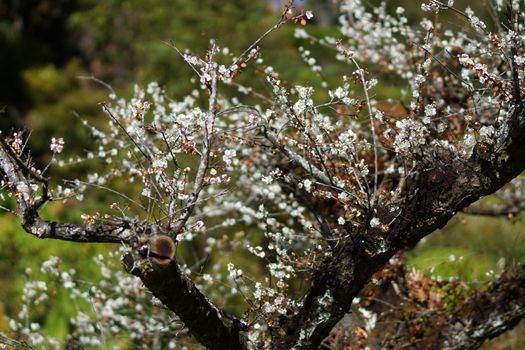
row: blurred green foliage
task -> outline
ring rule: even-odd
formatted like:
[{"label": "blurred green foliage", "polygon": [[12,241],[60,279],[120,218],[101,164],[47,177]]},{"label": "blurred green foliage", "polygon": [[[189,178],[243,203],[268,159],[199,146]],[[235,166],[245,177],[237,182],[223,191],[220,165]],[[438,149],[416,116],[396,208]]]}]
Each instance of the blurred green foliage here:
[{"label": "blurred green foliage", "polygon": [[123,2],[119,0],[98,1],[83,0],[80,5],[86,9],[74,13],[68,20],[69,27],[73,30],[82,33],[81,50],[90,62],[93,73],[104,80],[110,79],[112,83],[122,83],[126,86],[131,82],[143,84],[155,79],[170,92],[177,93],[187,92],[191,87],[190,78],[192,73],[174,50],[166,44],[172,43],[182,51],[188,48],[201,57],[209,46],[210,37],[220,40],[221,46],[229,46],[235,53],[248,46],[254,39],[255,35],[271,25],[276,20],[270,13],[268,3],[261,1],[239,0],[220,2],[210,0],[196,1],[175,0],[143,1],[137,0]]},{"label": "blurred green foliage", "polygon": [[[76,277],[82,280],[91,281],[96,281],[100,274],[100,270],[93,262],[93,257],[102,253],[106,253],[112,249],[111,245],[80,245],[70,242],[40,240],[34,236],[26,234],[21,228],[18,218],[11,214],[0,215],[0,227],[2,227],[0,239],[0,284],[4,286],[0,291],[0,331],[7,331],[5,315],[15,315],[19,312],[21,305],[20,295],[28,277],[27,270],[38,271],[42,263],[53,256],[58,256],[64,265],[74,267],[78,273]],[[31,307],[31,313],[35,320],[40,320],[48,332],[61,339],[67,334],[69,320],[67,316],[72,314],[75,309],[65,294],[58,294],[50,288],[48,300],[37,307]],[[82,209],[77,205],[64,206],[62,202],[55,202],[46,206],[41,215],[49,220],[65,220],[78,221]]]},{"label": "blurred green foliage", "polygon": [[457,277],[470,282],[482,282],[492,279],[486,273],[492,270],[496,274],[500,273],[502,268],[508,269],[525,260],[525,220],[521,218],[513,221],[501,218],[478,217],[459,214],[449,222],[445,228],[435,233],[427,238],[408,254],[409,258],[408,262],[421,269],[428,270],[434,268],[433,274],[444,278]]}]

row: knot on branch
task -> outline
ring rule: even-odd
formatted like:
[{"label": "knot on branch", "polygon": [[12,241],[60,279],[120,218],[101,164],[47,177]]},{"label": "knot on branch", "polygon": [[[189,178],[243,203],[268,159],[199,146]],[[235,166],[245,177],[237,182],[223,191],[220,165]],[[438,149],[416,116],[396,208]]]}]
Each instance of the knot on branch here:
[{"label": "knot on branch", "polygon": [[177,246],[171,237],[164,235],[158,235],[152,236],[149,240],[149,245],[148,258],[150,258],[153,263],[160,265],[166,265],[173,261],[176,255]]},{"label": "knot on branch", "polygon": [[175,242],[171,237],[164,235],[154,235],[146,238],[145,242],[141,245],[125,253],[122,259],[122,263],[124,268],[127,272],[139,277],[152,270],[156,267],[166,266],[175,261],[177,246]]}]

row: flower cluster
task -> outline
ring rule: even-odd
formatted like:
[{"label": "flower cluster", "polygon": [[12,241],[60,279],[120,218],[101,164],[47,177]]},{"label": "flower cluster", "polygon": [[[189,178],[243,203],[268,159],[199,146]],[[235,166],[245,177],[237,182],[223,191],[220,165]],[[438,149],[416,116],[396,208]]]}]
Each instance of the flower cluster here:
[{"label": "flower cluster", "polygon": [[[118,255],[122,252],[115,252],[106,256],[100,255],[94,258],[100,269],[100,279],[96,285],[76,278],[76,271],[66,268],[59,258],[53,257],[43,263],[39,274],[30,270],[26,271],[28,281],[24,286],[21,309],[17,316],[9,319],[9,326],[12,336],[35,348],[62,349],[70,342],[74,342],[79,346],[85,347],[118,349],[120,345],[115,340],[125,334],[142,347],[159,347],[167,349],[182,349],[189,340],[173,340],[173,334],[176,333],[183,337],[186,333],[182,326],[172,314],[161,308],[135,277],[127,275],[118,268]],[[73,312],[69,322],[71,329],[68,338],[59,340],[45,334],[38,322],[41,304],[47,302],[51,294],[55,295],[63,292],[72,300]]]}]

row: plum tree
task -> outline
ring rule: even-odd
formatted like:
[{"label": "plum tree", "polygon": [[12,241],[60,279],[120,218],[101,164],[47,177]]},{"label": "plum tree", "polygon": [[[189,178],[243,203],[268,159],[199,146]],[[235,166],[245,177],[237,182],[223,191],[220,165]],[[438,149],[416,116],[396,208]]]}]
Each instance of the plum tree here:
[{"label": "plum tree", "polygon": [[[351,332],[355,347],[393,347],[400,344],[417,348],[473,348],[515,326],[525,314],[525,266],[520,263],[474,294],[455,282],[439,283],[402,267],[399,254],[446,224],[454,215],[479,199],[506,187],[499,195],[520,204],[520,179],[509,185],[525,168],[525,113],[523,77],[525,73],[524,7],[517,1],[491,3],[494,23],[488,26],[469,9],[459,10],[453,3],[431,0],[421,5],[426,16],[418,25],[410,26],[401,6],[390,12],[385,4],[370,8],[357,0],[342,0],[339,37],[315,37],[302,27],[315,17],[310,11],[296,11],[288,4],[278,22],[242,53],[234,56],[213,42],[204,58],[178,51],[198,78],[200,88],[182,99],[174,100],[156,83],[136,88],[134,97],[128,101],[113,94],[101,107],[109,118],[106,129],[87,125],[96,145],[82,159],[106,163],[108,171],[56,185],[28,159],[21,133],[1,139],[0,158],[4,189],[15,199],[23,228],[35,237],[80,242],[120,243],[124,270],[137,277],[161,304],[173,313],[193,338],[209,349],[273,348],[278,349],[314,349],[324,342],[337,347],[340,322],[356,303],[365,325],[342,323]],[[300,49],[305,62],[320,79],[320,83],[291,84],[263,60],[263,38],[288,22],[297,24],[296,38],[328,50],[345,68],[336,81],[326,78],[322,63],[308,49]],[[49,201],[76,197],[80,202],[93,186],[106,188],[115,198],[107,206],[110,214],[84,213],[80,223],[64,223],[43,219],[38,211]],[[420,312],[404,318],[393,305],[372,313],[370,297],[387,293],[397,300],[410,297],[405,305]],[[259,92],[235,80],[248,69],[253,69],[267,80],[268,90]],[[381,81],[394,81],[403,93],[399,100],[380,100]],[[66,144],[57,137],[50,142],[56,166],[68,163],[56,159]],[[451,30],[441,18],[448,14],[463,22],[465,31]],[[400,318],[397,329],[375,327],[376,318]],[[121,179],[137,185],[139,192],[114,190],[111,186]],[[240,297],[247,308],[241,312],[227,312],[226,302]],[[514,208],[485,208],[485,213],[510,213]],[[190,265],[182,253],[188,246],[196,253]],[[133,330],[137,339],[148,332],[146,324]],[[239,92],[233,97],[225,92],[233,87]],[[163,332],[161,336],[174,338],[176,333]],[[442,302],[453,294],[455,303]]]}]

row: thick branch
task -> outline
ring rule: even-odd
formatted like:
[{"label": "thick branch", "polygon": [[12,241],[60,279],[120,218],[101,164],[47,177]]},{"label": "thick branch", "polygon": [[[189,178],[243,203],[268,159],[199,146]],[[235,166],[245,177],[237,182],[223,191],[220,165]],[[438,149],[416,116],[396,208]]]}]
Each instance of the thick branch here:
[{"label": "thick branch", "polygon": [[525,264],[523,264],[513,272],[504,274],[489,288],[485,291],[475,295],[455,313],[442,333],[443,339],[447,339],[446,347],[450,349],[478,349],[485,340],[493,338],[515,327],[525,316]]},{"label": "thick branch", "polygon": [[369,283],[359,294],[359,308],[363,308],[376,317],[371,329],[365,330],[366,325],[359,321],[359,314],[348,314],[334,329],[325,341],[328,346],[352,349],[361,349],[366,345],[371,348],[456,349],[476,349],[485,341],[513,328],[525,315],[525,263],[511,272],[507,272],[488,286],[474,293],[461,281],[436,281],[415,270],[408,271],[405,265],[396,259],[393,264],[389,264],[374,276],[383,282],[379,284]]},{"label": "thick branch", "polygon": [[[167,307],[178,315],[198,341],[211,349],[244,349],[245,345],[239,330],[246,328],[242,322],[235,318],[226,315],[211,303],[180,270],[175,260],[165,266],[154,264],[153,270],[148,261],[139,256],[134,260],[131,252],[123,258],[126,270],[140,277],[144,283]],[[38,214],[38,205],[29,181],[25,176],[15,160],[6,143],[1,143],[0,148],[0,167],[7,178],[16,197],[23,226],[26,231],[40,238],[51,238],[79,242],[123,242],[130,243],[138,253],[141,248],[138,244],[138,236],[154,235],[159,230],[156,226],[143,223],[125,222],[114,224],[88,224],[84,225],[61,223],[42,220]],[[190,215],[203,183],[203,178],[207,168],[210,146],[210,138],[213,128],[215,96],[212,92],[212,102],[210,102],[210,118],[207,122],[202,157],[197,174],[192,194],[187,204],[187,209],[178,223],[182,226]],[[134,261],[145,262],[145,268],[139,268]]]},{"label": "thick branch", "polygon": [[316,180],[325,185],[332,187],[333,185],[328,175],[319,169],[310,161],[282,144],[274,134],[265,127],[264,128],[264,134],[266,138],[270,141],[273,146],[280,151],[295,165],[299,166],[305,171],[313,176]]},{"label": "thick branch", "polygon": [[246,347],[241,331],[246,330],[246,325],[236,318],[225,314],[203,295],[190,279],[183,274],[175,261],[168,265],[150,267],[143,269],[137,268],[136,259],[129,252],[123,259],[124,266],[127,271],[140,277],[146,287],[184,322],[194,337],[203,345],[210,349],[220,350],[225,349],[245,349]]},{"label": "thick branch", "polygon": [[111,224],[80,224],[60,223],[52,221],[41,220],[36,213],[30,214],[26,211],[22,219],[22,226],[27,232],[39,238],[49,238],[82,243],[128,243],[136,236],[126,222]]},{"label": "thick branch", "polygon": [[70,241],[81,242],[100,242],[113,243],[128,242],[133,235],[126,223],[110,224],[79,224],[59,223],[52,221],[43,220],[39,217],[38,208],[42,204],[42,200],[36,200],[32,189],[30,181],[26,178],[20,165],[20,161],[5,141],[0,143],[0,167],[7,179],[15,195],[23,228],[28,232],[40,238],[51,238]]},{"label": "thick branch", "polygon": [[523,208],[515,206],[499,206],[495,207],[469,207],[464,209],[463,212],[468,215],[478,216],[495,217],[500,217],[507,218],[511,219],[520,216],[524,212]]},{"label": "thick branch", "polygon": [[315,270],[312,277],[312,284],[303,301],[301,307],[290,310],[290,316],[282,319],[280,326],[272,330],[273,341],[278,349],[308,349],[317,348],[333,327],[348,311],[352,301],[373,274],[377,271],[399,250],[415,244],[423,237],[444,226],[456,212],[477,200],[482,196],[492,193],[523,171],[525,167],[525,145],[523,131],[524,110],[520,105],[509,119],[508,124],[515,126],[496,153],[494,145],[478,144],[470,160],[453,159],[452,155],[432,160],[432,167],[420,169],[419,174],[407,184],[406,197],[398,204],[399,210],[390,211],[390,204],[374,206],[372,214],[383,224],[389,224],[389,230],[385,233],[378,227],[359,226],[358,228],[348,227],[348,233],[325,260]]},{"label": "thick branch", "polygon": [[524,213],[525,209],[525,200],[519,196],[518,197],[504,200],[503,203],[499,203],[490,205],[490,204],[475,203],[468,207],[463,209],[463,213],[470,215],[482,216],[495,217],[505,217],[511,219],[519,216]]}]

